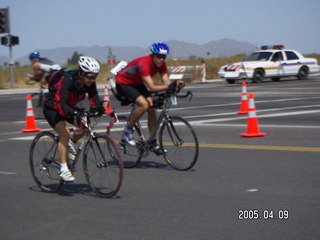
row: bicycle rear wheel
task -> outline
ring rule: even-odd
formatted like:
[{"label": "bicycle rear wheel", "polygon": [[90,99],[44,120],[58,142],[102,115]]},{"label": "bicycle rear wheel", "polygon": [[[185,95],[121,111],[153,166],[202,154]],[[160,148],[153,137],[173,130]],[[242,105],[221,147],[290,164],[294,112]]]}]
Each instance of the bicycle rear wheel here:
[{"label": "bicycle rear wheel", "polygon": [[43,191],[51,193],[57,192],[63,185],[63,181],[59,175],[60,173],[60,163],[58,159],[57,152],[57,148],[58,138],[53,133],[49,132],[41,132],[35,137],[31,145],[29,155],[29,161],[30,165],[31,173],[35,182]]},{"label": "bicycle rear wheel", "polygon": [[113,127],[109,129],[107,129],[107,134],[112,137],[118,145],[121,153],[123,157],[124,164],[124,168],[132,168],[136,166],[140,163],[143,153],[143,148],[141,142],[142,137],[141,136],[141,132],[138,127],[134,127],[133,138],[135,139],[137,146],[134,147],[129,145],[122,142],[122,136],[123,130],[128,121],[128,118],[124,116],[118,116],[119,121],[115,123]]},{"label": "bicycle rear wheel", "polygon": [[164,149],[164,157],[167,163],[175,169],[178,170],[185,171],[191,169],[195,164],[198,158],[199,146],[196,134],[191,126],[187,121],[182,118],[178,117],[170,117],[170,119],[164,122],[160,129],[159,136],[159,141],[160,147]]},{"label": "bicycle rear wheel", "polygon": [[110,198],[116,194],[119,190],[122,184],[123,178],[123,162],[122,157],[118,148],[115,142],[107,135],[96,135],[95,137],[87,142],[84,151],[84,156],[83,160],[85,177],[88,183],[92,189],[99,197]]}]

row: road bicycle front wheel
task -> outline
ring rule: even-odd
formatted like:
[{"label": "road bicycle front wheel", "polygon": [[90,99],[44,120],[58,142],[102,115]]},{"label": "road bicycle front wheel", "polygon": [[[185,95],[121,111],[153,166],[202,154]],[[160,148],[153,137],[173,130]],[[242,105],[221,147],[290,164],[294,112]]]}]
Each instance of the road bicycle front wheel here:
[{"label": "road bicycle front wheel", "polygon": [[198,158],[199,146],[197,137],[194,130],[188,122],[182,118],[178,117],[169,117],[171,118],[164,122],[160,129],[159,136],[159,142],[160,146],[164,151],[164,157],[167,163],[175,169],[178,170],[185,171],[191,169],[195,164]]},{"label": "road bicycle front wheel", "polygon": [[119,190],[122,184],[123,178],[123,162],[122,157],[116,143],[112,140],[110,136],[106,135],[96,135],[95,137],[89,140],[86,144],[84,151],[83,163],[84,165],[84,172],[88,183],[92,189],[99,197],[110,198],[114,196]]},{"label": "road bicycle front wheel", "polygon": [[58,138],[53,133],[49,132],[41,132],[35,137],[31,145],[29,155],[29,160],[31,172],[33,178],[36,183],[43,191],[51,193],[57,192],[63,185],[63,181],[59,175],[60,173],[60,163],[58,159],[57,148]]},{"label": "road bicycle front wheel", "polygon": [[124,161],[124,168],[132,168],[138,165],[140,162],[144,152],[143,151],[142,137],[140,129],[136,127],[134,127],[133,138],[135,139],[136,145],[137,146],[130,146],[130,145],[123,142],[122,141],[122,136],[124,128],[128,121],[128,118],[125,116],[118,116],[118,122],[115,123],[113,127],[107,130],[107,134],[111,136],[116,142],[118,145]]}]

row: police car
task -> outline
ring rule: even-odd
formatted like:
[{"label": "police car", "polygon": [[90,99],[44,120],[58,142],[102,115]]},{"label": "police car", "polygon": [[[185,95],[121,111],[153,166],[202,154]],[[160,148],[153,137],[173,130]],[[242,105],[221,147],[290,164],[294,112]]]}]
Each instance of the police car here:
[{"label": "police car", "polygon": [[307,79],[310,73],[316,73],[320,71],[320,67],[318,64],[317,59],[311,58],[306,58],[297,51],[285,49],[283,45],[275,45],[271,46],[262,46],[260,50],[253,53],[241,62],[229,64],[221,67],[218,73],[221,78],[225,78],[228,83],[232,84],[241,79],[251,79],[254,83],[261,82],[266,78],[270,78],[274,81],[279,81],[283,77],[290,77],[294,76],[301,80]]}]

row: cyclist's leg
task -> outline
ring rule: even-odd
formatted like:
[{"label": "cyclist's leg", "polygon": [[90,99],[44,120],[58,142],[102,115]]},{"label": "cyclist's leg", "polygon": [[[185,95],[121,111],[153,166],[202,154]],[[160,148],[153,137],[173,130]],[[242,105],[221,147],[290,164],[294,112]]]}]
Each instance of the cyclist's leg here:
[{"label": "cyclist's leg", "polygon": [[[85,134],[87,131],[88,133],[88,131],[85,127],[81,133],[79,132],[76,134],[72,134],[72,136],[70,136],[70,141],[71,139],[73,143],[77,143]],[[76,120],[72,120],[68,121],[68,122],[78,128],[80,126],[78,125]]]},{"label": "cyclist's leg", "polygon": [[149,109],[149,103],[146,98],[146,94],[150,94],[144,84],[138,85],[131,85],[117,84],[117,89],[118,93],[131,101],[136,103],[136,107],[132,112],[129,120],[127,125],[124,129],[124,130],[123,134],[124,138],[123,140],[132,146],[135,146],[134,140],[132,136],[134,126],[145,112]]},{"label": "cyclist's leg", "polygon": [[129,125],[132,126],[134,126],[137,122],[149,108],[150,107],[150,103],[149,102],[145,96],[141,95],[138,97],[137,98],[135,102],[136,104],[136,109],[133,111],[129,121]]},{"label": "cyclist's leg", "polygon": [[[152,107],[148,109],[148,127],[150,134],[151,135],[155,128],[156,123],[157,119],[157,112],[156,108],[152,108]],[[157,142],[156,136],[155,136],[150,140],[149,145],[150,143],[150,151],[154,152],[155,154],[159,155],[163,154],[163,149],[161,148],[160,147]],[[153,106],[153,101],[152,97],[148,97],[147,99],[150,104],[150,106]]]},{"label": "cyclist's leg", "polygon": [[[134,146],[127,144],[123,142],[123,130],[126,126],[128,121],[128,117],[126,116],[120,116],[122,115],[118,116],[118,121],[114,124],[112,128],[107,129],[107,134],[111,136],[118,144],[124,161],[124,167],[126,168],[130,168],[134,167],[139,164],[140,161],[144,152],[143,151],[143,144],[142,142],[144,138],[142,134],[141,130],[137,125],[134,127],[133,138],[135,141],[136,145]],[[112,145],[111,148],[112,150]]]},{"label": "cyclist's leg", "polygon": [[[148,128],[150,133],[152,132],[155,126],[157,119],[157,112],[156,108],[149,107],[148,112]],[[149,106],[153,106],[153,98],[151,97],[147,97],[146,101],[147,100],[149,104]]]},{"label": "cyclist's leg", "polygon": [[67,155],[70,132],[70,131],[65,122],[66,121],[60,121],[55,125],[54,130],[58,133],[59,137],[59,141],[58,146],[59,157],[61,164],[61,172],[63,172],[67,170],[67,169],[63,168],[66,166],[67,162]]},{"label": "cyclist's leg", "polygon": [[[74,181],[74,178],[67,165],[67,156],[68,144],[70,136],[70,131],[66,124],[65,119],[59,114],[54,110],[50,108],[45,105],[44,108],[44,114],[46,119],[52,128],[57,132],[59,136],[58,149],[59,157],[61,165],[61,175],[60,175],[63,179],[65,181]],[[72,120],[68,120],[69,123]]]}]

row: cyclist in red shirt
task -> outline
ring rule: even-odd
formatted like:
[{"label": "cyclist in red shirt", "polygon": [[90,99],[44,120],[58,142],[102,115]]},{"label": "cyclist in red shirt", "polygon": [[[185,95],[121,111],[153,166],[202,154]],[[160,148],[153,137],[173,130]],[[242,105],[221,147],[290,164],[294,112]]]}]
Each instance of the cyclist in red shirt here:
[{"label": "cyclist in red shirt", "polygon": [[84,135],[78,134],[71,139],[70,138],[70,130],[66,123],[67,122],[76,126],[86,123],[86,118],[81,111],[77,111],[76,104],[80,102],[88,95],[89,102],[92,110],[96,111],[99,114],[103,113],[107,106],[105,102],[102,107],[102,105],[99,97],[95,80],[97,77],[100,70],[100,65],[96,60],[90,57],[80,56],[78,63],[79,70],[68,69],[64,69],[52,75],[49,81],[49,93],[47,94],[44,106],[44,114],[51,127],[57,132],[59,136],[58,151],[61,164],[60,169],[60,177],[65,181],[75,181],[74,177],[68,168],[67,163],[67,154],[70,159],[70,152],[68,153],[68,149],[72,151],[72,145],[69,140],[76,142]]},{"label": "cyclist in red shirt", "polygon": [[[165,61],[166,58],[169,53],[169,47],[164,43],[154,43],[150,48],[151,54],[146,56],[140,57],[129,62],[127,66],[117,73],[115,79],[117,92],[129,100],[136,103],[136,108],[131,116],[129,121],[124,129],[122,141],[132,146],[135,146],[135,142],[132,136],[133,131],[133,127],[135,124],[145,112],[148,112],[148,126],[150,133],[155,125],[157,117],[155,108],[151,108],[153,101],[151,94],[151,92],[155,92],[167,90],[170,84],[167,68]],[[150,150],[158,154],[161,154],[161,149],[158,145],[156,139],[153,139],[151,143],[151,148]],[[161,78],[162,84],[156,86],[153,76],[159,72]],[[184,87],[184,82],[180,80],[174,83],[179,87]]]}]

